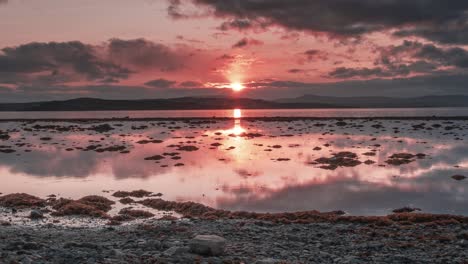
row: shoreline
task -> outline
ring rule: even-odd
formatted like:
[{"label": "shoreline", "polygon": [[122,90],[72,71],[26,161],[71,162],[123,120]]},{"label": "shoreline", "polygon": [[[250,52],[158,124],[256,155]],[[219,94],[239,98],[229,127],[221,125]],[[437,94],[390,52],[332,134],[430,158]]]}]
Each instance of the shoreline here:
[{"label": "shoreline", "polygon": [[[115,218],[106,215],[110,202],[106,198],[97,196],[84,197],[78,200],[54,199],[45,200],[37,197],[25,195],[0,195],[0,204],[11,209],[13,215],[23,210],[32,212],[24,221],[31,221],[34,225],[0,222],[0,259],[9,263],[86,263],[275,263],[416,263],[465,263],[468,258],[468,217],[464,216],[425,214],[405,211],[386,216],[347,216],[339,211],[323,213],[315,211],[273,214],[236,212],[215,209],[192,202],[171,202],[152,197],[150,193],[139,191],[113,193],[123,199],[135,199],[133,204],[141,204],[154,209],[178,212],[183,218],[164,216],[160,218],[149,217],[123,225],[117,224]],[[33,210],[52,211],[50,217],[59,219],[63,216],[89,221],[96,219],[110,220],[107,224],[84,226],[64,226],[57,223],[43,221],[45,215],[33,219]],[[221,253],[199,253],[193,246],[198,235],[218,236],[226,240]],[[119,213],[120,219],[125,222],[126,215]]]},{"label": "shoreline", "polygon": [[177,117],[131,118],[124,117],[122,118],[52,118],[18,119],[0,119],[0,123],[11,122],[86,122],[110,122],[114,121],[125,122],[158,121],[193,121],[197,120],[204,121],[222,121],[237,120],[239,119],[247,121],[263,121],[267,122],[296,121],[314,121],[347,120],[387,120],[422,121],[434,121],[441,120],[466,121],[468,120],[468,116],[397,116],[365,117],[283,117],[280,116],[276,117],[244,117],[240,118],[228,117]]}]

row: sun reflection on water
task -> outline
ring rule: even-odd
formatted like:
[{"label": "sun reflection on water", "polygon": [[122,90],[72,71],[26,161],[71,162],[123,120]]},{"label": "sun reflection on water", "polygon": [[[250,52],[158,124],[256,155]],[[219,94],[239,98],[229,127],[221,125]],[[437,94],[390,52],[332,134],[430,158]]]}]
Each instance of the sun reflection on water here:
[{"label": "sun reflection on water", "polygon": [[242,118],[242,113],[241,109],[234,109],[233,112],[233,117],[237,119]]}]

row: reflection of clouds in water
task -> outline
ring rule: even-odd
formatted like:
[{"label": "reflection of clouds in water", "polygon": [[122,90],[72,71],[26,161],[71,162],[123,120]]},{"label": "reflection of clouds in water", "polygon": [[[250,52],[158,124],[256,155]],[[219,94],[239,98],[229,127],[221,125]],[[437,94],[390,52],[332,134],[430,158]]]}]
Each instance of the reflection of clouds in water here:
[{"label": "reflection of clouds in water", "polygon": [[37,150],[27,154],[23,154],[19,157],[11,155],[4,156],[0,159],[0,163],[3,167],[7,167],[12,173],[25,173],[32,176],[48,177],[52,176],[59,177],[86,177],[97,172],[101,164],[101,160],[95,156],[97,155],[82,152],[48,151],[43,151]]},{"label": "reflection of clouds in water", "polygon": [[443,171],[434,171],[423,177],[412,179],[401,179],[408,187],[400,188],[397,183],[393,186],[382,185],[346,177],[335,177],[332,181],[321,183],[313,182],[309,184],[294,185],[278,190],[243,185],[227,187],[223,189],[229,195],[217,198],[217,206],[224,209],[269,212],[316,210],[322,211],[337,210],[346,210],[349,214],[362,215],[388,214],[394,209],[409,205],[421,208],[427,212],[468,214],[468,194],[463,183],[453,181],[448,177],[439,176],[448,174]]},{"label": "reflection of clouds in water", "polygon": [[[453,140],[453,135],[443,135],[444,131],[414,131],[402,128],[397,139],[389,128],[387,132],[375,133],[376,129],[368,128],[375,122],[354,122],[365,124],[365,128],[337,128],[334,121],[320,121],[268,122],[236,119],[220,121],[214,124],[192,124],[185,122],[165,122],[161,125],[144,122],[122,122],[122,126],[110,132],[109,136],[88,131],[71,133],[51,133],[41,132],[34,136],[23,131],[18,133],[26,137],[25,141],[37,145],[31,153],[22,153],[21,148],[17,148],[21,156],[1,154],[0,164],[11,172],[43,177],[52,176],[86,178],[90,180],[110,176],[106,181],[141,179],[158,179],[158,188],[171,192],[171,198],[184,196],[185,200],[200,200],[209,204],[231,209],[266,211],[288,211],[317,209],[323,211],[341,209],[358,214],[386,213],[391,209],[411,204],[429,211],[467,213],[466,182],[456,182],[448,178],[453,174],[466,174],[466,169],[455,169],[454,165],[468,163],[468,147]],[[361,165],[351,168],[342,168],[332,171],[319,169],[306,163],[321,157],[330,157],[331,152],[350,151],[357,153],[361,161],[368,159],[378,161],[375,165]],[[68,152],[60,149],[73,146],[85,147],[90,144],[119,145],[125,143],[131,150],[130,154],[85,152],[78,150]],[[430,156],[401,167],[390,166],[379,167],[390,155],[398,152],[425,153]],[[179,152],[182,160],[173,160],[168,156],[159,163],[143,160],[148,156],[161,155],[166,152]],[[200,150],[193,152],[178,151],[167,147],[172,144],[196,145]],[[140,140],[151,138],[165,140],[160,144],[135,144]],[[262,133],[264,137],[250,138],[238,136],[244,133]],[[372,158],[361,154],[375,148],[378,154]],[[53,141],[40,143],[39,138],[45,135],[52,135]],[[283,147],[267,152],[263,150],[278,144]],[[398,125],[389,121],[382,121],[386,128]],[[325,127],[314,127],[314,123],[326,123]],[[277,158],[290,158],[290,161],[278,162]],[[130,127],[145,126],[149,128],[135,130]],[[103,142],[93,143],[88,141],[104,138]],[[312,151],[315,146],[322,146],[322,151]],[[173,167],[178,162],[185,163],[184,167]],[[222,143],[218,148],[212,148],[212,143]],[[331,143],[331,147],[324,147],[324,143]],[[72,182],[63,180],[63,185]],[[383,147],[373,147],[377,143]],[[65,145],[52,145],[55,142]],[[114,126],[118,123],[108,122]],[[423,145],[420,141],[429,142]],[[207,198],[200,198],[202,194]]]}]

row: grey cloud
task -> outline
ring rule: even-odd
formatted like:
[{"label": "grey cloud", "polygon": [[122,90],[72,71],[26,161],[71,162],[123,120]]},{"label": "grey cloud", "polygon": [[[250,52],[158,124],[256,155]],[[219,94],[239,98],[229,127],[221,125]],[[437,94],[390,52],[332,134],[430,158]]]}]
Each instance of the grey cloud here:
[{"label": "grey cloud", "polygon": [[62,71],[66,71],[71,74],[81,75],[90,80],[96,80],[110,77],[117,78],[127,78],[130,73],[130,70],[108,61],[101,59],[91,45],[87,45],[78,41],[68,42],[31,43],[13,47],[2,48],[3,53],[0,57],[0,73],[20,74],[48,72],[52,75],[57,75]]},{"label": "grey cloud", "polygon": [[157,79],[148,82],[144,84],[151,87],[160,88],[169,88],[175,85],[177,82],[169,80],[163,79]]},{"label": "grey cloud", "polygon": [[[320,0],[316,1],[304,0],[285,1],[281,0],[235,0],[231,1],[217,0],[172,0],[170,7],[174,10],[181,10],[180,6],[187,2],[211,9],[214,16],[232,20],[253,21],[260,21],[264,24],[278,25],[295,30],[302,30],[327,33],[332,35],[347,36],[355,36],[370,32],[392,28],[423,25],[431,27],[436,27],[442,23],[447,23],[458,20],[463,20],[468,6],[468,2],[463,0],[444,1],[440,0],[419,0],[415,1],[399,0],[384,1],[362,0]],[[180,11],[176,16],[181,17]]]},{"label": "grey cloud", "polygon": [[244,38],[240,40],[233,45],[232,48],[241,48],[249,46],[263,45],[263,42],[255,39]]},{"label": "grey cloud", "polygon": [[344,79],[356,77],[365,77],[363,78],[378,76],[384,76],[385,74],[384,70],[383,69],[379,67],[373,68],[352,68],[341,67],[337,68],[328,74],[330,77]]},{"label": "grey cloud", "polygon": [[191,55],[188,51],[173,49],[165,45],[153,42],[143,39],[126,40],[116,39],[111,39],[108,45],[108,50],[110,58],[120,64],[129,65],[140,68],[155,68],[164,71],[175,71],[184,68],[184,60]]},{"label": "grey cloud", "polygon": [[464,45],[468,44],[468,18],[465,14],[463,17],[439,23],[424,25],[424,24],[402,29],[395,32],[394,35],[400,37],[409,37],[413,36],[426,38],[432,41],[444,44],[460,44]]},{"label": "grey cloud", "polygon": [[94,81],[100,83],[116,83],[124,79],[128,79],[132,73],[146,70],[161,71],[165,72],[182,70],[193,55],[190,48],[183,46],[172,48],[165,45],[141,39],[128,40],[113,39],[101,45],[90,45],[78,41],[62,42],[51,42],[45,43],[35,42],[1,49],[0,56],[0,84],[15,84],[19,85],[42,84],[56,84],[77,81]]},{"label": "grey cloud", "polygon": [[197,88],[205,86],[202,83],[194,81],[184,81],[186,82],[181,82],[179,85],[179,87],[190,88]]}]

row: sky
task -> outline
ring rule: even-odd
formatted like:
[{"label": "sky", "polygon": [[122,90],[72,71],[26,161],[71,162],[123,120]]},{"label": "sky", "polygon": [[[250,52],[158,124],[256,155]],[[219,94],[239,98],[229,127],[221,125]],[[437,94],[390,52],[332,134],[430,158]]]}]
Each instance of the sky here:
[{"label": "sky", "polygon": [[410,97],[433,95],[468,95],[468,0],[230,0],[78,0],[74,1],[54,0],[0,0],[0,102],[22,102],[90,97],[113,99],[138,99],[192,96],[230,96],[266,99],[294,98],[307,94],[327,96],[377,96]]}]

